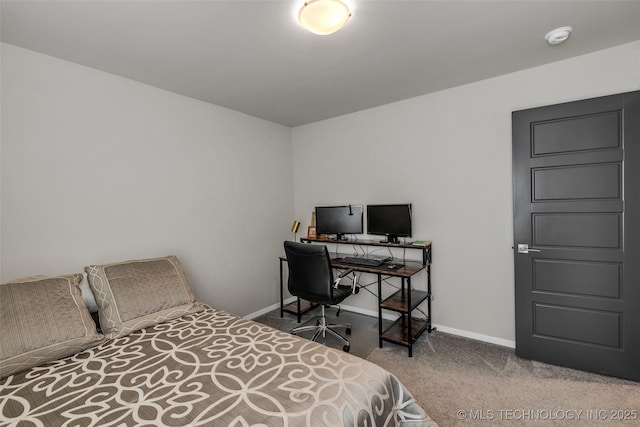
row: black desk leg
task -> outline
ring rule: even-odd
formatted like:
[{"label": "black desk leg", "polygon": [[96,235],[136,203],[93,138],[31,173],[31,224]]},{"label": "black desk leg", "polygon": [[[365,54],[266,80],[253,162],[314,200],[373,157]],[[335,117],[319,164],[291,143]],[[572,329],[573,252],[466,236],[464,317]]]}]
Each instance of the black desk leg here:
[{"label": "black desk leg", "polygon": [[283,285],[283,261],[284,260],[280,259],[280,317],[282,318],[284,315],[284,309],[283,311],[284,306]]},{"label": "black desk leg", "polygon": [[382,286],[381,273],[377,273],[378,279],[378,310],[379,332],[379,348],[383,348],[383,343],[382,336],[383,332],[382,311],[381,302],[382,304]]},{"label": "black desk leg", "polygon": [[[407,309],[408,313],[407,324],[408,332],[408,357],[412,357],[413,336],[412,329],[412,319],[411,290],[411,278],[409,277],[405,280],[407,280]],[[404,277],[403,282],[404,284]]]},{"label": "black desk leg", "polygon": [[427,329],[428,333],[430,333],[437,328],[432,327],[432,314],[431,309],[432,311],[431,302],[432,293],[431,286],[431,267],[430,264],[427,268],[427,315],[428,313],[427,320],[428,324],[427,325]]}]

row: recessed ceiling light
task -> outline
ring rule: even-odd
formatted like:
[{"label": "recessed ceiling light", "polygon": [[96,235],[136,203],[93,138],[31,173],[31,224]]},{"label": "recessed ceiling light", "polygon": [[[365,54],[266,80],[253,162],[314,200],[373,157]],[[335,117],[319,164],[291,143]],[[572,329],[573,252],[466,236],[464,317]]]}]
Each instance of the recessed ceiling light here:
[{"label": "recessed ceiling light", "polygon": [[553,30],[546,34],[545,38],[547,42],[551,45],[556,45],[562,43],[568,39],[573,29],[569,26],[561,27]]}]

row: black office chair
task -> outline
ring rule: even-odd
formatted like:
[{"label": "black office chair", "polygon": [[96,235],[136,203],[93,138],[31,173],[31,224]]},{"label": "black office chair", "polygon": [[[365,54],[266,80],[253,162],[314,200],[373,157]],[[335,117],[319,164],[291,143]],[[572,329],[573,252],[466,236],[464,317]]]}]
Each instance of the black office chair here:
[{"label": "black office chair", "polygon": [[303,326],[297,327],[290,331],[293,335],[305,331],[316,330],[311,341],[317,341],[320,336],[325,337],[327,332],[335,336],[344,343],[343,350],[348,352],[350,347],[349,341],[333,329],[339,327],[344,327],[348,336],[351,332],[351,324],[328,324],[325,315],[325,305],[337,305],[350,295],[355,292],[355,281],[353,286],[339,286],[339,280],[354,270],[348,270],[339,275],[335,282],[328,249],[325,245],[307,244],[285,241],[284,246],[289,269],[288,290],[292,295],[321,305],[321,316],[315,326]]}]

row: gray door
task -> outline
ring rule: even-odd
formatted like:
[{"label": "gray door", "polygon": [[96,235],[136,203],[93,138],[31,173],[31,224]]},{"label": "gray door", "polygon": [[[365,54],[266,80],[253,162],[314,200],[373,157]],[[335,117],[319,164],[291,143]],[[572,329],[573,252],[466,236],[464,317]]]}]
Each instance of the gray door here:
[{"label": "gray door", "polygon": [[640,91],[514,112],[512,117],[513,141],[515,303],[516,311],[516,354],[524,358],[632,379],[640,381]]}]

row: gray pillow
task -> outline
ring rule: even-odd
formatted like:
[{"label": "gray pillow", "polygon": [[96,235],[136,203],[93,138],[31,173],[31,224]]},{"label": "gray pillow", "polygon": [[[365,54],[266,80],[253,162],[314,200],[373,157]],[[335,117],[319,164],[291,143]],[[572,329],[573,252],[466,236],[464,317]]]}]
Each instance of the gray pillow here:
[{"label": "gray pillow", "polygon": [[134,331],[203,309],[195,300],[188,277],[175,255],[159,258],[127,261],[101,265],[92,265],[84,267],[99,310],[99,317],[101,328],[106,337],[113,338],[126,335]]},{"label": "gray pillow", "polygon": [[95,324],[84,302],[80,287],[82,273],[55,277],[36,276],[18,280],[0,285],[0,361],[0,377],[4,377],[46,362],[79,352],[95,345],[104,339],[103,335],[97,333]]}]

